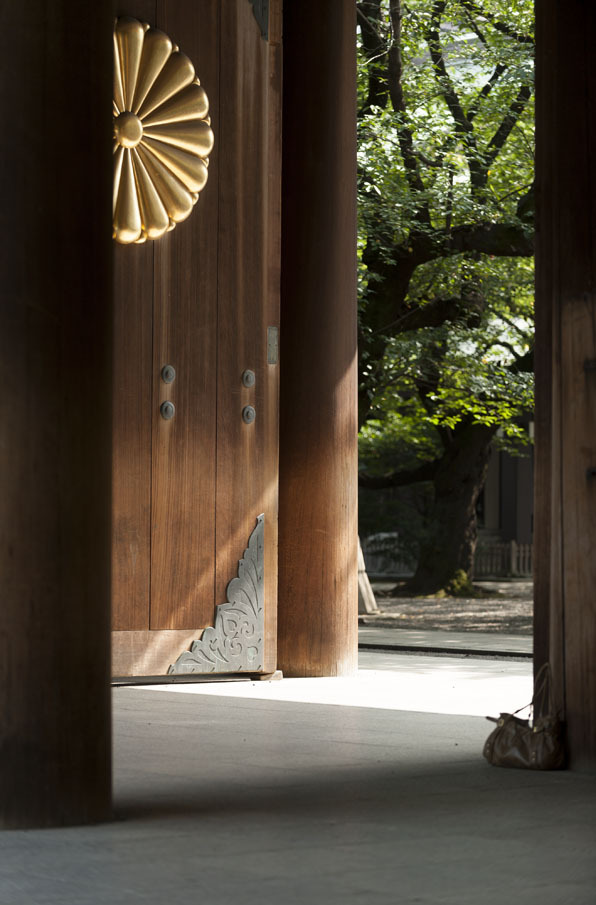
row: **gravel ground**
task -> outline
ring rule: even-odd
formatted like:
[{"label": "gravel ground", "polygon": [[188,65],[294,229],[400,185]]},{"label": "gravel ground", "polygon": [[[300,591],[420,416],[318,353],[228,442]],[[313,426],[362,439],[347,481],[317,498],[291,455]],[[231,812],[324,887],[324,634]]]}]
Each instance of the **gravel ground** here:
[{"label": "gravel ground", "polygon": [[403,629],[489,632],[528,635],[532,634],[532,600],[533,586],[531,580],[476,582],[477,587],[489,592],[492,596],[476,598],[432,598],[420,597],[412,598],[391,596],[391,591],[397,586],[395,581],[373,581],[372,585],[379,609],[379,614],[366,614],[359,617],[360,624]]}]

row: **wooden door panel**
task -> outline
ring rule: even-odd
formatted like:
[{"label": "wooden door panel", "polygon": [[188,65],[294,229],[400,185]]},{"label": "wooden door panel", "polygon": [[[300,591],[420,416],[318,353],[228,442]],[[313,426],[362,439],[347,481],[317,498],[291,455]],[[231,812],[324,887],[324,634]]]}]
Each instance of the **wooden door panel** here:
[{"label": "wooden door panel", "polygon": [[[123,247],[114,242],[113,428],[112,507],[112,625],[114,630],[129,631],[149,629],[151,500],[151,437],[153,310],[153,243]],[[155,0],[139,0],[134,11],[119,7],[118,15],[132,15],[151,23],[155,16]]]},{"label": "wooden door panel", "polygon": [[[263,39],[249,0],[159,0],[125,13],[144,19],[167,33],[190,58],[209,97],[215,148],[210,156],[209,180],[189,218],[159,240],[142,246],[116,247],[116,384],[115,398],[114,493],[114,661],[117,675],[163,672],[203,629],[216,623],[216,604],[225,604],[227,584],[238,574],[238,565],[260,514],[265,513],[265,652],[264,671],[275,670],[277,555],[277,482],[278,364],[267,355],[267,331],[279,325],[279,272],[281,56],[281,3],[270,2],[270,41]],[[175,404],[175,417],[163,420],[159,406],[166,400]],[[166,384],[160,375],[165,364],[175,367],[175,382]],[[246,425],[241,414],[246,405],[255,406],[256,421]],[[243,386],[242,373],[249,368],[257,375],[254,387]]]},{"label": "wooden door panel", "polygon": [[[216,511],[216,602],[223,602],[227,583],[236,574],[237,562],[260,513],[265,513],[265,668],[275,669],[277,566],[277,486],[278,364],[268,363],[267,330],[279,325],[280,107],[281,79],[280,4],[270,3],[269,43],[262,38],[250,3],[222,0],[222,60],[220,95],[220,141],[223,152],[220,158],[219,259],[218,400],[217,419],[218,441]],[[242,420],[243,407],[254,406],[257,418],[249,425]],[[241,376],[247,368],[255,372],[255,386],[244,387]]]},{"label": "wooden door panel", "polygon": [[[216,138],[215,148],[210,157],[209,180],[189,218],[156,244],[155,269],[153,459],[151,629],[191,629],[212,623],[214,600],[213,574],[214,538],[217,351],[217,255],[218,175],[219,13],[217,0],[204,0],[200,3],[158,3],[157,26],[167,33],[193,62],[198,76],[210,99],[210,114]],[[170,399],[176,407],[176,415],[168,422],[160,416],[160,404]],[[176,380],[168,386],[161,378],[161,368],[168,363],[176,369]]]},{"label": "wooden door panel", "polygon": [[[212,622],[214,600],[213,575],[216,426],[216,294],[211,265],[202,266],[203,252],[215,256],[217,248],[204,237],[203,241],[193,242],[204,229],[197,216],[197,223],[167,237],[156,255],[159,278],[156,287],[154,340],[153,466],[151,606],[150,629],[179,629],[203,626]],[[175,404],[176,414],[171,420],[163,420],[159,407],[167,399]],[[161,368],[167,364],[176,369],[176,380],[167,386],[161,378]],[[199,213],[208,214],[210,205],[206,203]]]},{"label": "wooden door panel", "polygon": [[153,247],[147,246],[115,247],[114,265],[115,269],[116,300],[114,321],[113,410],[113,443],[112,510],[113,538],[112,583],[113,629],[118,630],[139,630],[149,628],[148,600],[150,589],[151,433],[152,371],[151,365],[153,288]]}]

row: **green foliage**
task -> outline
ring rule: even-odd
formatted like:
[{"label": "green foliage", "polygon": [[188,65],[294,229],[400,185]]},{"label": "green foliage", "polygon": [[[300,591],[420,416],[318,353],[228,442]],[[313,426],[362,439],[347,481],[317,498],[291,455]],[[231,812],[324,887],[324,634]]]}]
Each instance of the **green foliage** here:
[{"label": "green foliage", "polygon": [[[363,49],[359,62],[359,97],[361,113],[359,124],[359,162],[365,174],[361,186],[360,210],[365,233],[380,231],[398,241],[406,238],[423,201],[430,207],[430,228],[461,223],[515,213],[516,200],[532,182],[533,160],[533,111],[530,97],[504,143],[495,153],[495,137],[521,86],[533,83],[533,44],[518,41],[491,26],[488,15],[504,19],[510,31],[533,37],[533,4],[527,0],[506,3],[502,0],[484,0],[480,13],[473,13],[473,5],[454,0],[437,4],[436,0],[412,0],[402,4],[399,43],[402,64],[401,81],[404,110],[396,111],[392,105],[366,107],[371,67],[385,61],[383,53],[372,61]],[[401,154],[400,128],[404,124],[411,137],[417,170],[422,184],[412,192]],[[437,29],[445,66],[444,74],[438,71],[429,47],[429,29],[438,7],[444,7]],[[386,49],[394,36],[387,1],[380,4],[380,16],[372,23]],[[470,192],[475,165],[486,171],[485,185]],[[453,92],[470,128],[457,123],[455,104],[449,101]],[[361,20],[366,4],[360,4]],[[485,89],[498,72],[489,90]]]},{"label": "green foliage", "polygon": [[452,596],[457,597],[474,596],[475,590],[465,570],[457,569],[450,581],[445,588],[446,593]]},{"label": "green foliage", "polygon": [[411,0],[403,3],[371,0],[358,4],[361,33],[359,64],[359,228],[361,460],[367,472],[380,475],[440,456],[450,432],[463,422],[493,426],[511,450],[529,442],[519,417],[532,410],[533,284],[532,238],[533,128],[533,4],[528,0]]}]

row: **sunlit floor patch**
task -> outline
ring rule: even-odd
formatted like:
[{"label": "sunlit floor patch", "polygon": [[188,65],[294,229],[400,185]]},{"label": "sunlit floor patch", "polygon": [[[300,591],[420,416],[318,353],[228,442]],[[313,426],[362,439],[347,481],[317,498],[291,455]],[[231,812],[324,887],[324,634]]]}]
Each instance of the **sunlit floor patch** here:
[{"label": "sunlit floor patch", "polygon": [[141,687],[145,690],[156,690],[177,693],[346,706],[434,713],[483,716],[515,710],[529,702],[532,694],[532,665],[530,661],[524,662],[451,657],[432,657],[367,651],[360,653],[360,667],[357,676],[346,678],[326,678],[286,679],[270,682],[159,684]]}]

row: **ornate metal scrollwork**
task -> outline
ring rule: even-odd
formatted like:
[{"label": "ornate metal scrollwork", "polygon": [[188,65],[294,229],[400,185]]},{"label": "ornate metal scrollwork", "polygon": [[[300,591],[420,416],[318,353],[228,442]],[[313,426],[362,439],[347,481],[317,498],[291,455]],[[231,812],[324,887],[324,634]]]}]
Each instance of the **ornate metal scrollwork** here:
[{"label": "ornate metal scrollwork", "polygon": [[261,514],[249,539],[248,546],[238,566],[238,575],[230,581],[226,593],[227,602],[216,606],[215,626],[206,628],[199,640],[193,642],[190,651],[184,652],[168,670],[169,675],[216,673],[257,672],[263,670],[264,628],[264,514]]},{"label": "ornate metal scrollwork", "polygon": [[214,137],[210,126],[208,98],[196,75],[193,64],[164,33],[129,16],[116,20],[114,32],[114,89],[113,112],[114,148],[113,237],[121,244],[141,243],[149,239],[157,239],[189,215],[207,181],[209,155],[213,147]]}]

